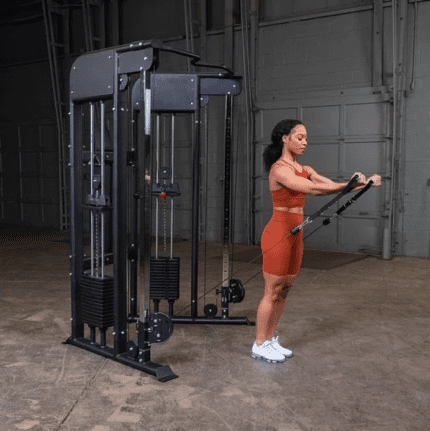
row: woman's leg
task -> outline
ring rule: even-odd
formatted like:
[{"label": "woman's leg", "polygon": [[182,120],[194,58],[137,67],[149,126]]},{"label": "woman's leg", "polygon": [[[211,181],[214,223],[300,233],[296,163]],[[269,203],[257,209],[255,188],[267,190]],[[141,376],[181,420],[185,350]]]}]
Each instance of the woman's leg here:
[{"label": "woman's leg", "polygon": [[[286,294],[283,288],[285,285],[285,276],[279,276],[268,274],[263,272],[265,283],[265,293],[257,309],[257,328],[256,343],[259,345],[272,338],[271,333],[276,331],[276,327],[283,310],[285,303]],[[273,331],[273,326],[275,323],[274,329]]]},{"label": "woman's leg", "polygon": [[284,277],[284,284],[282,290],[279,294],[279,298],[275,301],[272,315],[269,321],[267,332],[267,339],[272,339],[275,335],[277,329],[278,323],[282,314],[285,304],[287,296],[297,275],[288,275]]},{"label": "woman's leg", "polygon": [[[257,310],[257,328],[256,343],[261,344],[273,337],[276,331],[278,323],[283,311],[288,292],[300,269],[303,252],[302,235],[302,231],[296,236],[292,236],[290,233],[291,228],[299,224],[303,221],[303,216],[292,214],[287,212],[275,211],[271,220],[263,231],[261,242],[261,246],[263,253],[263,273],[265,284],[265,292]],[[279,274],[294,274],[292,275],[275,275],[272,273]]]}]

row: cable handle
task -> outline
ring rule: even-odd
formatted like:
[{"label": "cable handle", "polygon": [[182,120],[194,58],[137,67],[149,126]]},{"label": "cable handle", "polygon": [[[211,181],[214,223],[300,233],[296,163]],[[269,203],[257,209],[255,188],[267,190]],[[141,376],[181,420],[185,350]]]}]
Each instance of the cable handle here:
[{"label": "cable handle", "polygon": [[320,209],[310,216],[301,224],[295,227],[291,231],[291,235],[295,235],[306,225],[310,223],[319,216],[331,206],[334,204],[346,194],[350,192],[354,187],[359,177],[356,173],[338,195]]},{"label": "cable handle", "polygon": [[342,212],[347,208],[361,196],[372,186],[373,182],[373,180],[370,180],[364,187],[362,190],[355,195],[341,207],[336,211],[336,215],[338,215]]}]

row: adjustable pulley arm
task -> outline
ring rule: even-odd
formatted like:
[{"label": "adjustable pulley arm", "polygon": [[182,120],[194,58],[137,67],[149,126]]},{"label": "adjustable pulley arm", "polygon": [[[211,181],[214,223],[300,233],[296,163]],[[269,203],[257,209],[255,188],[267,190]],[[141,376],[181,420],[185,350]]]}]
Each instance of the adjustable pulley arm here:
[{"label": "adjustable pulley arm", "polygon": [[355,175],[338,195],[333,199],[312,215],[306,218],[306,220],[301,224],[295,227],[291,230],[291,234],[295,235],[306,225],[311,223],[314,219],[318,217],[326,211],[330,207],[340,200],[344,195],[348,193],[354,188],[356,183],[358,180],[358,175]]}]

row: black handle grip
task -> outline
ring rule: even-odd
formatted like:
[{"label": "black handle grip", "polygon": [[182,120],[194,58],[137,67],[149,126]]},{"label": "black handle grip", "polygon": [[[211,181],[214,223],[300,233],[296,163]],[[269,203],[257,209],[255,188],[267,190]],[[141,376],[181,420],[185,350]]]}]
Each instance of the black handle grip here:
[{"label": "black handle grip", "polygon": [[352,190],[357,182],[359,177],[358,174],[353,176],[344,189],[344,192],[347,193]]},{"label": "black handle grip", "polygon": [[357,193],[358,194],[354,197],[354,201],[355,200],[368,190],[372,185],[374,183],[373,180],[370,180],[361,191]]},{"label": "black handle grip", "polygon": [[364,187],[363,189],[354,196],[341,207],[336,211],[337,216],[338,215],[351,205],[354,202],[370,188],[373,183],[373,182],[371,179]]},{"label": "black handle grip", "polygon": [[295,235],[299,232],[301,228],[300,226],[298,226],[294,227],[291,231],[291,234],[294,235]]}]

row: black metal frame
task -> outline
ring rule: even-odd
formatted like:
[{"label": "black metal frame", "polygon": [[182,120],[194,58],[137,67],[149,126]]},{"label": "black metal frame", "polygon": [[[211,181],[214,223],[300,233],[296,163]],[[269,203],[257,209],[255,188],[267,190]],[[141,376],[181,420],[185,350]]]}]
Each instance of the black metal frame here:
[{"label": "black metal frame", "polygon": [[[213,74],[156,74],[160,51],[175,52],[184,55],[190,54],[164,47],[159,41],[146,41],[85,54],[74,62],[70,76],[70,126],[71,230],[71,252],[70,261],[72,316],[71,335],[66,342],[153,375],[160,381],[167,381],[177,377],[170,368],[151,361],[150,348],[153,341],[154,317],[149,315],[149,299],[151,244],[151,183],[148,179],[152,172],[151,159],[151,117],[153,113],[189,112],[194,114],[192,241],[191,317],[159,316],[165,328],[170,328],[170,323],[250,324],[246,318],[229,318],[227,312],[221,317],[197,317],[199,194],[199,159],[200,107],[206,104],[211,96],[240,94],[242,78],[232,76],[229,70],[220,66],[229,73]],[[89,196],[84,197],[84,162],[88,160],[84,142],[83,105],[92,103],[113,101],[113,151],[100,153],[102,185],[106,163],[112,166],[105,192],[93,194],[93,185]],[[97,246],[96,258],[84,256],[84,207],[97,217],[111,220],[107,233],[102,222],[102,247]],[[95,321],[90,323],[85,310],[92,307],[94,298],[94,309],[100,301],[100,311],[95,311]],[[106,346],[106,330],[113,325],[114,346]],[[137,344],[129,339],[129,328],[136,323]],[[94,181],[95,157],[91,150],[91,185]],[[113,276],[105,276],[104,268],[113,264]],[[90,327],[90,339],[84,336],[85,323]],[[104,242],[104,234],[111,239],[111,247]],[[96,327],[100,330],[100,344],[96,340]],[[139,265],[143,272],[143,280],[138,280]],[[100,276],[97,269],[101,265],[103,269]],[[196,55],[189,55],[197,63]],[[102,120],[100,129],[106,128]],[[101,249],[101,260],[97,254]]]}]

